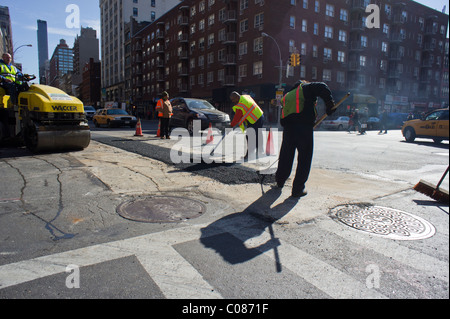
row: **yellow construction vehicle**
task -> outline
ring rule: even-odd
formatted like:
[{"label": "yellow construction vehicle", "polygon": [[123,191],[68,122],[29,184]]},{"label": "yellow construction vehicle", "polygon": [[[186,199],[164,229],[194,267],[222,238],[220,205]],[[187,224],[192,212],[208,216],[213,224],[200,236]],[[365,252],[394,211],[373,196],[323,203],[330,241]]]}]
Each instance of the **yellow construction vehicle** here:
[{"label": "yellow construction vehicle", "polygon": [[[75,97],[70,96],[63,91],[54,87],[44,85],[32,84],[27,90],[23,91],[18,94],[18,103],[14,104],[10,96],[6,94],[5,90],[0,87],[0,143],[5,140],[18,137],[22,139],[27,148],[33,152],[50,151],[75,150],[80,150],[86,148],[90,142],[90,131],[87,120],[85,116],[83,103]],[[23,75],[19,80],[23,82],[32,81],[36,77],[31,75]]]}]

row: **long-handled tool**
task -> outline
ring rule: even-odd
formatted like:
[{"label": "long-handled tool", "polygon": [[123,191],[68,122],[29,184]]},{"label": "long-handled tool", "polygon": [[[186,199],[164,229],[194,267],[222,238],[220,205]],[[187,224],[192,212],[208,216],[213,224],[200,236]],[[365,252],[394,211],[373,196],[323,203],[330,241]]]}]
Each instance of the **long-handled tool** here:
[{"label": "long-handled tool", "polygon": [[[337,109],[351,94],[349,91],[340,101],[336,104],[335,105],[332,109],[333,110]],[[316,129],[322,122],[322,121],[326,119],[328,115],[325,113],[315,124],[314,129]]]},{"label": "long-handled tool", "polygon": [[431,184],[425,181],[421,180],[414,187],[415,190],[428,196],[438,201],[449,204],[449,192],[445,190],[440,189],[440,186],[445,178],[449,171],[449,166],[448,166],[445,172],[437,185],[437,186]]},{"label": "long-handled tool", "polygon": [[225,138],[227,135],[228,134],[224,133],[220,140],[219,140],[217,144],[210,153],[210,156],[214,155],[213,154],[217,149],[222,142]]},{"label": "long-handled tool", "polygon": [[[268,168],[264,169],[259,172],[260,175],[268,175],[273,174],[270,169],[279,161],[279,157],[276,161],[271,164]],[[337,109],[351,94],[349,91],[332,109],[333,110]],[[314,127],[314,129],[318,127],[321,123],[324,119],[325,120],[328,115],[325,113],[316,123]]]}]

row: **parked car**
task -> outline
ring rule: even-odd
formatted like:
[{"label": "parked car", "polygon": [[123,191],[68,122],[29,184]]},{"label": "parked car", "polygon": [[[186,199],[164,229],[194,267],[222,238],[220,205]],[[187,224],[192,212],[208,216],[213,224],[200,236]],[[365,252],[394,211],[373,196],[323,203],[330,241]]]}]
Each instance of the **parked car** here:
[{"label": "parked car", "polygon": [[200,99],[179,97],[170,100],[173,108],[173,115],[170,122],[170,128],[181,127],[186,128],[192,136],[194,132],[193,120],[201,120],[201,130],[204,130],[208,128],[210,124],[219,129],[223,129],[231,124],[229,115],[213,107],[208,101]]},{"label": "parked car", "polygon": [[348,129],[349,122],[350,118],[347,116],[340,116],[338,117],[334,117],[327,119],[325,119],[322,123],[321,127],[325,129],[336,130],[344,130]]},{"label": "parked car", "polygon": [[93,121],[96,127],[100,127],[101,125],[105,125],[109,127],[115,127],[126,126],[135,127],[137,123],[136,117],[130,115],[125,111],[121,109],[114,108],[112,109],[102,109],[98,110],[96,114],[93,118]]},{"label": "parked car", "polygon": [[367,126],[368,130],[380,129],[380,119],[377,117],[369,117],[367,121]]},{"label": "parked car", "polygon": [[420,119],[416,119],[405,122],[402,128],[402,133],[405,138],[407,142],[413,142],[417,138],[428,138],[433,139],[435,143],[439,143],[443,140],[449,140],[449,109],[440,109],[431,112],[427,114]]},{"label": "parked car", "polygon": [[88,120],[92,120],[94,115],[96,114],[96,109],[92,106],[84,106],[84,112],[86,116],[86,117]]}]

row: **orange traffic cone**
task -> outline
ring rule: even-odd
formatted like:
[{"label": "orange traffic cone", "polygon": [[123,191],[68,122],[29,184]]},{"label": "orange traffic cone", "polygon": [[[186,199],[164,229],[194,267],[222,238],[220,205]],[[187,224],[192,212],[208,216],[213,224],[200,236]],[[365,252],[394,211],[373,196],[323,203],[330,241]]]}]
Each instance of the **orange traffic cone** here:
[{"label": "orange traffic cone", "polygon": [[139,118],[136,126],[136,131],[135,136],[139,136],[140,137],[144,136],[142,132],[141,122]]},{"label": "orange traffic cone", "polygon": [[208,131],[207,139],[206,140],[206,144],[209,144],[213,142],[214,140],[214,138],[212,132],[212,124],[210,123]]},{"label": "orange traffic cone", "polygon": [[269,128],[269,132],[268,137],[266,148],[266,155],[268,156],[275,155],[275,148],[274,146],[272,133],[271,128]]},{"label": "orange traffic cone", "polygon": [[159,122],[157,132],[156,137],[161,137],[161,122],[159,119]]}]

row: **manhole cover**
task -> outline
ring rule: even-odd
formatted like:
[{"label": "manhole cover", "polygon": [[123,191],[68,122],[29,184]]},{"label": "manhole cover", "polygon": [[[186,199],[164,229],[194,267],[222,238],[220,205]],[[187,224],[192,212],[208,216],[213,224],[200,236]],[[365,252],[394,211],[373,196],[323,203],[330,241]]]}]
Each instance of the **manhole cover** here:
[{"label": "manhole cover", "polygon": [[398,240],[416,240],[428,238],[435,234],[435,229],[433,225],[427,221],[421,218],[408,213],[386,207],[362,205],[342,205],[331,210],[331,215],[344,224],[358,230],[387,238]]},{"label": "manhole cover", "polygon": [[169,196],[165,197],[159,196],[155,196],[142,199],[138,199],[126,202],[121,204],[117,207],[117,211],[120,216],[135,221],[151,223],[178,222],[196,218],[205,213],[206,209],[205,205],[198,201],[186,198]]}]

